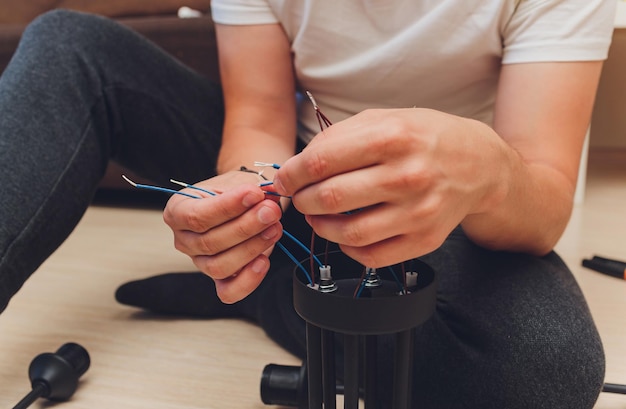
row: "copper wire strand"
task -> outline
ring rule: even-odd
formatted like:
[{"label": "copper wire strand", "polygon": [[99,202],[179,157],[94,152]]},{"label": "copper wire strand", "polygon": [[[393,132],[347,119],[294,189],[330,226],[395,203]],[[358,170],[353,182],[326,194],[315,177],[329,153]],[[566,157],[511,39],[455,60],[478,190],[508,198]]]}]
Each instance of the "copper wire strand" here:
[{"label": "copper wire strand", "polygon": [[[323,133],[325,129],[331,126],[332,122],[324,115],[311,92],[306,90],[306,94],[312,103],[316,116],[320,130]],[[392,268],[392,274],[398,283],[401,289],[400,291],[404,294],[408,293],[407,289],[406,270],[404,262],[401,263],[402,277],[401,284]],[[311,274],[313,277],[313,269],[314,267],[312,259],[314,253],[315,233],[313,230],[311,238]],[[363,286],[363,281],[365,278],[365,274],[367,267],[365,266],[360,285],[355,289],[354,298],[357,298]],[[329,242],[327,239],[324,254],[324,264],[328,265]],[[347,212],[349,215],[351,212]]]},{"label": "copper wire strand", "polygon": [[[316,116],[320,130],[320,132],[324,132],[324,129],[332,125],[332,123],[321,111],[314,97],[311,92],[307,90],[306,94],[312,104],[316,114]],[[316,235],[314,231],[312,231],[310,247],[311,271],[311,276],[314,277],[314,270],[313,257],[315,249],[315,241]],[[329,248],[329,242],[330,241],[326,240],[324,255],[324,264],[328,266]]]},{"label": "copper wire strand", "polygon": [[324,261],[325,265],[328,265],[329,251],[329,247],[330,241],[326,239],[324,256]]},{"label": "copper wire strand", "polygon": [[[315,276],[315,271],[313,259],[315,252],[314,246],[315,240],[315,231],[312,229],[310,244],[310,255],[309,260],[310,258],[310,267],[311,271],[310,274],[314,282]],[[325,265],[327,265],[327,261],[324,261]]]}]

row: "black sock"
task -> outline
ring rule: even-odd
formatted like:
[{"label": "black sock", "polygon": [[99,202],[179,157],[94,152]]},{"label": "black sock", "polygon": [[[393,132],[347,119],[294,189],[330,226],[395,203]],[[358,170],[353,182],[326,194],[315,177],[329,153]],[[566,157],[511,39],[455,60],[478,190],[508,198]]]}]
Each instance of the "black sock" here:
[{"label": "black sock", "polygon": [[182,315],[198,317],[215,318],[244,317],[237,304],[223,304],[217,296],[213,280],[201,272],[182,272],[180,273],[167,273],[125,283],[118,288],[115,294],[115,298],[120,303],[163,314]]}]

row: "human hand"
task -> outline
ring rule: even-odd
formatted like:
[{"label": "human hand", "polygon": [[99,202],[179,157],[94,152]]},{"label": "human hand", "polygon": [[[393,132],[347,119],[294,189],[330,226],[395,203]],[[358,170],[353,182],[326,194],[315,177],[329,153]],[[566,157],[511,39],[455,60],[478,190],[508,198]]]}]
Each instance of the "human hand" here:
[{"label": "human hand", "polygon": [[[269,268],[269,255],[282,234],[282,226],[279,222],[282,212],[275,200],[266,199],[265,193],[258,187],[256,177],[248,173],[234,171],[226,173],[196,184],[196,186],[218,193],[215,197],[202,193],[203,198],[199,200],[175,195],[168,201],[163,214],[164,221],[172,229],[174,236],[175,248],[190,257],[199,270],[214,279],[218,296],[224,303],[233,303],[242,299],[253,291],[262,281]],[[202,194],[197,190],[187,190],[195,195]]]},{"label": "human hand", "polygon": [[430,109],[368,110],[328,128],[316,136],[304,151],[285,162],[275,175],[274,184],[279,194],[292,196],[292,203],[301,212],[318,235],[339,244],[343,252],[365,265],[375,267],[390,265],[431,252],[440,246],[448,235],[467,215],[478,213],[498,204],[506,194],[508,177],[510,173],[505,144],[491,128],[479,122],[431,110]]}]

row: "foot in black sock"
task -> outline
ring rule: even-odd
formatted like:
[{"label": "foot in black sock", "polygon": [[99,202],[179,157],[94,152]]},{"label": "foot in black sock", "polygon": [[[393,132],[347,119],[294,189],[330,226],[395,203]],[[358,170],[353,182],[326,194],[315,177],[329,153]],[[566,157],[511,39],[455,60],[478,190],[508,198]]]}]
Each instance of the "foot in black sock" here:
[{"label": "foot in black sock", "polygon": [[225,304],[221,302],[216,293],[214,282],[211,278],[200,272],[184,272],[182,273],[167,273],[123,284],[116,291],[115,298],[120,303],[163,314],[181,315],[211,318],[244,317],[236,304]]}]

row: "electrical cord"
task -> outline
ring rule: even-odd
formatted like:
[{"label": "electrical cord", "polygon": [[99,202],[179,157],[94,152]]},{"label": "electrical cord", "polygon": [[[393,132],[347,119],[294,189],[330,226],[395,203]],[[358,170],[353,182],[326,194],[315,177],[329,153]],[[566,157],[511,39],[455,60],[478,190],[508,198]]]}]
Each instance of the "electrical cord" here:
[{"label": "electrical cord", "polygon": [[620,384],[606,383],[603,385],[602,392],[603,392],[619,394],[626,394],[626,385]]},{"label": "electrical cord", "polygon": [[79,378],[86,372],[90,365],[90,358],[85,348],[75,343],[66,343],[59,348],[55,353],[42,353],[34,358],[29,367],[29,377],[31,381],[32,389],[13,409],[26,409],[40,397],[55,401],[63,401],[68,399],[73,395],[77,388]]},{"label": "electrical cord", "polygon": [[29,393],[16,405],[15,405],[13,409],[25,409],[27,408],[38,399],[46,394],[47,388],[45,384],[40,382],[35,384]]}]

